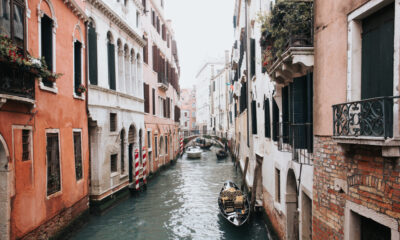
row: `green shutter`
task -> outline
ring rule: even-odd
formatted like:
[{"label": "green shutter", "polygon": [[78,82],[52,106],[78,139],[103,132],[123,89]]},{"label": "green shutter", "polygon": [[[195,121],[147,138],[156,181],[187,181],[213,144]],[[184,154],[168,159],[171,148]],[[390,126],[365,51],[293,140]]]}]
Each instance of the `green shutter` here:
[{"label": "green shutter", "polygon": [[254,99],[251,103],[252,119],[252,133],[256,135],[257,133],[257,111],[256,102]]},{"label": "green shutter", "polygon": [[287,86],[282,88],[282,139],[283,143],[289,143],[289,128],[290,124],[289,113],[289,87]]},{"label": "green shutter", "polygon": [[250,62],[251,66],[250,64],[251,70],[251,77],[255,76],[256,72],[256,59],[255,61],[256,55],[256,43],[255,39],[250,39],[251,46],[249,47],[251,47],[250,56]]},{"label": "green shutter", "polygon": [[361,95],[362,99],[365,99],[384,96],[393,96],[393,65],[394,43],[394,5],[392,4],[364,19],[362,23],[363,32],[362,35],[362,72]]},{"label": "green shutter", "polygon": [[306,125],[305,125],[307,118],[307,80],[305,76],[303,77],[295,78],[291,86],[291,113],[290,111],[291,117],[291,130],[292,134],[291,135],[294,139],[294,147],[297,149],[302,149],[306,148],[307,143],[306,132]]},{"label": "green shutter", "polygon": [[115,48],[114,44],[108,43],[108,61],[109,79],[109,85],[110,89],[115,90],[116,90],[116,86],[115,71]]},{"label": "green shutter", "polygon": [[271,134],[270,121],[270,112],[269,99],[267,98],[264,102],[264,114],[265,132],[265,137],[267,138],[271,138]]},{"label": "green shutter", "polygon": [[273,113],[272,111],[273,117],[273,135],[272,137],[273,141],[278,141],[279,131],[279,109],[277,104],[274,98],[273,101]]},{"label": "green shutter", "polygon": [[306,122],[307,140],[307,149],[309,153],[313,153],[313,73],[310,73],[306,75],[307,81],[307,118]]},{"label": "green shutter", "polygon": [[92,27],[92,23],[89,26],[88,36],[89,44],[88,48],[89,52],[89,79],[91,84],[93,85],[97,85],[98,83],[98,78],[97,59],[97,34],[95,28]]}]

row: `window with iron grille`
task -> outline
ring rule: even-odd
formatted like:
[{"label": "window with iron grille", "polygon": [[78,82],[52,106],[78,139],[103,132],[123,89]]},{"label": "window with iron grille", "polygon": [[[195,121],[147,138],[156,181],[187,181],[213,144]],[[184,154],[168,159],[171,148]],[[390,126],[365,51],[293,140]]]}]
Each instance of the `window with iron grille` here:
[{"label": "window with iron grille", "polygon": [[23,131],[22,129],[22,150],[23,148],[22,157],[22,161],[26,161],[30,160],[30,154],[31,142],[30,144],[31,136],[31,131],[29,130],[24,129]]},{"label": "window with iron grille", "polygon": [[115,113],[110,113],[110,132],[115,132],[117,128],[117,114]]},{"label": "window with iron grille", "polygon": [[120,134],[120,143],[121,157],[120,161],[121,165],[121,173],[124,173],[125,171],[125,132],[123,129]]},{"label": "window with iron grille", "polygon": [[112,172],[117,172],[118,168],[117,170],[117,164],[118,154],[112,154],[110,157],[111,172],[114,173]]},{"label": "window with iron grille", "polygon": [[47,167],[47,194],[48,196],[60,191],[61,189],[61,179],[60,170],[59,147],[59,134],[57,133],[48,133],[46,134],[47,142],[46,140],[47,145],[46,145]]},{"label": "window with iron grille", "polygon": [[75,132],[73,133],[74,145],[74,150],[75,162],[75,166],[76,180],[78,180],[82,179],[83,175],[82,160],[82,155],[81,136],[81,132]]}]

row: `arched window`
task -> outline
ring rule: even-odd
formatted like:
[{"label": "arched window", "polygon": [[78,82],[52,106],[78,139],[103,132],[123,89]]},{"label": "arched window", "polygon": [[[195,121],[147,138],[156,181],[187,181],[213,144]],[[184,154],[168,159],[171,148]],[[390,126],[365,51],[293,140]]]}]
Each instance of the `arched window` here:
[{"label": "arched window", "polygon": [[137,63],[136,58],[134,50],[132,48],[131,53],[131,83],[132,85],[131,92],[134,96],[136,92],[137,90],[136,79],[136,68],[137,70],[136,61]]},{"label": "arched window", "polygon": [[125,87],[124,89],[125,93],[129,94],[130,93],[131,85],[130,76],[131,72],[130,65],[130,53],[129,48],[127,44],[125,44],[124,49],[124,56],[125,74]]},{"label": "arched window", "polygon": [[[24,52],[26,43],[25,39],[26,33],[26,23],[25,25],[26,10],[25,1],[21,0],[2,0],[0,6],[0,34],[10,37]],[[13,18],[10,17],[13,16]]]},{"label": "arched window", "polygon": [[116,90],[115,68],[115,46],[113,43],[113,38],[111,32],[108,32],[107,35],[108,43],[107,41],[108,60],[108,70],[109,84],[109,88],[113,90]]},{"label": "arched window", "polygon": [[74,33],[74,94],[81,97],[82,93],[80,86],[84,83],[82,82],[83,70],[83,53],[82,49],[84,48],[83,35],[79,23],[75,26]]},{"label": "arched window", "polygon": [[97,35],[95,25],[93,20],[91,20],[88,26],[88,48],[89,54],[88,52],[89,62],[89,78],[90,84],[95,85],[99,84],[98,83],[98,78],[97,57]]},{"label": "arched window", "polygon": [[142,73],[143,75],[142,66],[142,60],[140,54],[137,54],[136,64],[137,66],[137,83],[136,87],[137,91],[137,95],[138,97],[142,97],[143,93],[143,88]]},{"label": "arched window", "polygon": [[159,152],[161,156],[163,154],[164,146],[164,139],[161,135],[160,138],[160,146],[159,147],[160,151]]}]

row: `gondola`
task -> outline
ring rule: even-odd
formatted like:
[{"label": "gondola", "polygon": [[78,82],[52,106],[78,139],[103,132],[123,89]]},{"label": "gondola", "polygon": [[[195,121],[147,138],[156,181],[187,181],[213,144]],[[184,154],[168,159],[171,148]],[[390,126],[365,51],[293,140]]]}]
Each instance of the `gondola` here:
[{"label": "gondola", "polygon": [[207,143],[200,145],[201,149],[205,150],[209,150],[212,146],[214,144],[210,143]]},{"label": "gondola", "polygon": [[227,181],[222,188],[218,199],[218,203],[220,211],[222,216],[235,226],[240,227],[248,221],[250,215],[250,211],[249,203],[247,197],[236,185],[236,184],[230,181]]},{"label": "gondola", "polygon": [[225,159],[228,155],[228,153],[227,152],[223,150],[219,150],[216,154],[218,160],[220,160]]}]

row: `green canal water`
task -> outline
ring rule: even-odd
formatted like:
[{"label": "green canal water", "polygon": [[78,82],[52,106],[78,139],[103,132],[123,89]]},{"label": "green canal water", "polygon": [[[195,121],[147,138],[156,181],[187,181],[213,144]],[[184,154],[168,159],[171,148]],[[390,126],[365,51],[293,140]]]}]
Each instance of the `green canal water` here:
[{"label": "green canal water", "polygon": [[75,240],[98,240],[119,239],[156,240],[179,239],[225,239],[230,240],[257,239],[269,239],[269,232],[261,216],[252,216],[251,221],[240,228],[234,227],[219,215],[217,200],[220,190],[225,180],[232,180],[239,185],[241,181],[241,175],[235,168],[230,158],[218,161],[215,155],[216,148],[211,151],[203,152],[202,159],[196,160],[187,159],[185,154],[177,163],[161,173],[149,182],[147,190],[122,202],[101,216],[92,216],[89,222],[71,238]]}]

